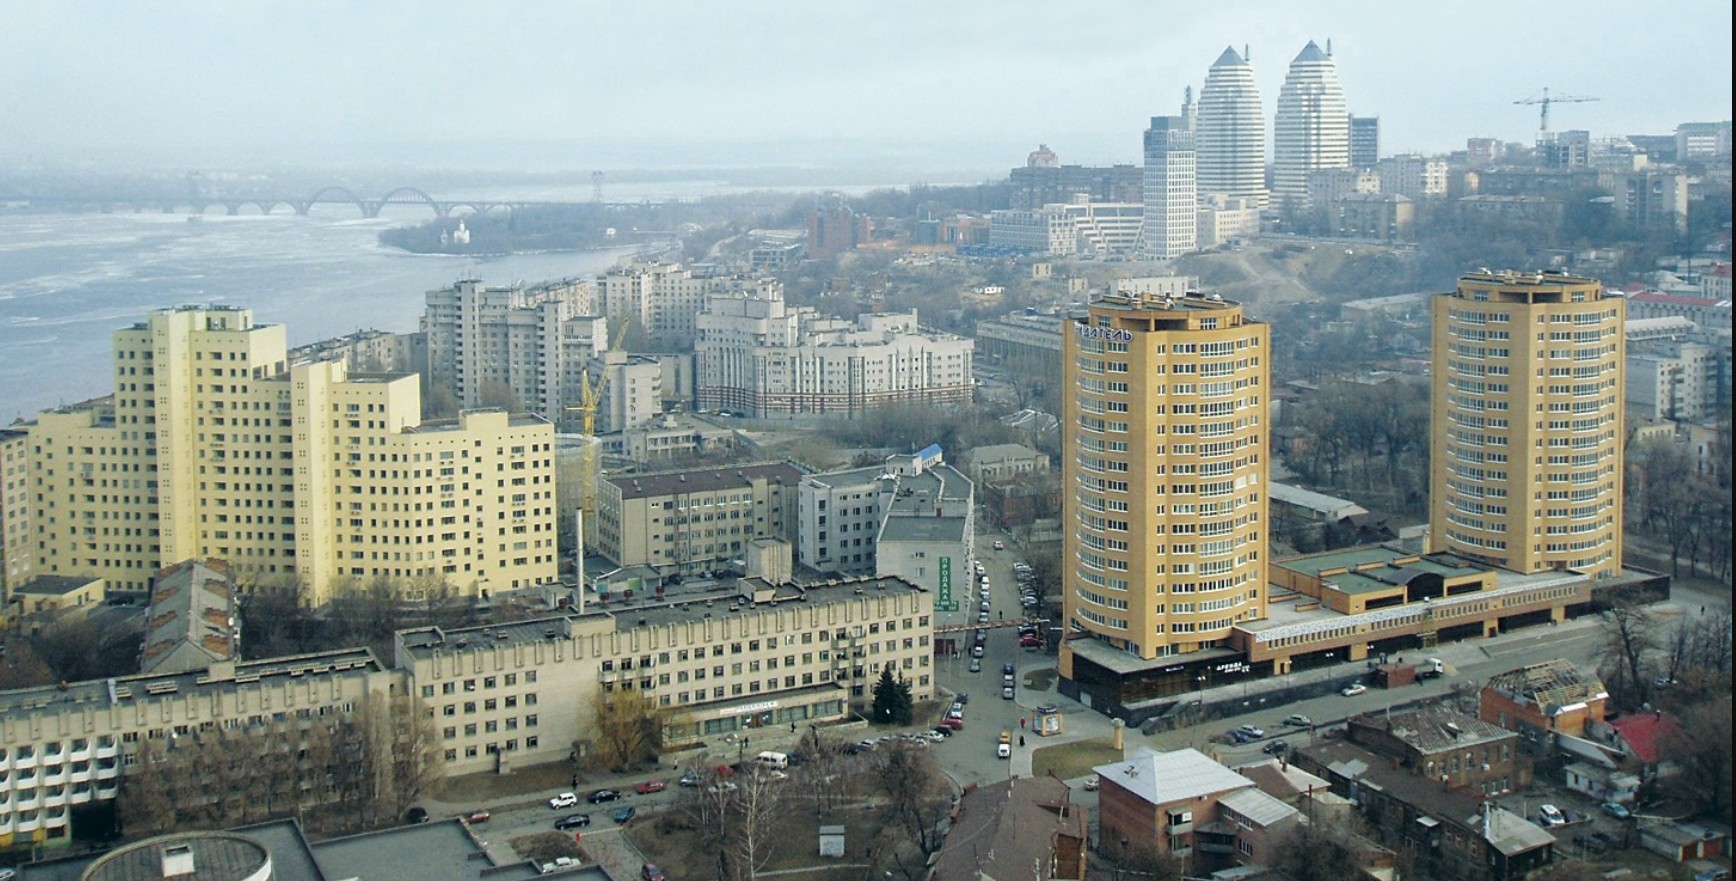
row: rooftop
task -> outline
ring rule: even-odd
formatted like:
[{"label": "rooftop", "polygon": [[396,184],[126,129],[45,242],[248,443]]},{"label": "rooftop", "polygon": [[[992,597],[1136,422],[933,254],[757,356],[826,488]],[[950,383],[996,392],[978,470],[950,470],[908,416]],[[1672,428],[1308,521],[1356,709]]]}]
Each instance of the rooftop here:
[{"label": "rooftop", "polygon": [[1464,713],[1439,705],[1426,705],[1400,712],[1373,712],[1352,717],[1349,721],[1351,728],[1350,736],[1354,741],[1357,729],[1384,731],[1424,755],[1428,755],[1484,743],[1516,737],[1512,732]]},{"label": "rooftop", "polygon": [[63,596],[80,590],[102,580],[98,578],[49,575],[37,575],[27,582],[15,588],[12,593],[39,596]]},{"label": "rooftop", "polygon": [[1566,709],[1580,707],[1589,701],[1607,698],[1608,694],[1604,685],[1596,675],[1583,673],[1570,662],[1562,659],[1556,659],[1497,674],[1489,679],[1486,687],[1513,697],[1536,704],[1548,715],[1553,715]]},{"label": "rooftop", "polygon": [[760,481],[787,487],[798,486],[805,473],[800,466],[788,461],[715,468],[628,474],[603,478],[609,483],[619,488],[623,500],[660,497],[669,495],[705,493],[750,487]]},{"label": "rooftop", "polygon": [[661,599],[650,593],[630,601],[613,601],[607,606],[591,606],[583,613],[566,613],[504,624],[445,629],[431,627],[401,631],[399,639],[408,659],[428,659],[443,651],[505,647],[574,638],[588,632],[627,631],[642,627],[665,626],[754,613],[784,603],[826,604],[850,601],[888,591],[924,592],[922,588],[896,577],[875,577],[797,585],[772,585],[760,579],[741,579],[730,585],[709,585],[694,591],[667,590]]},{"label": "rooftop", "polygon": [[1263,827],[1268,827],[1299,814],[1295,808],[1281,800],[1256,788],[1248,788],[1231,793],[1221,798],[1219,804],[1236,812],[1254,823]]},{"label": "rooftop", "polygon": [[968,519],[961,516],[894,516],[886,519],[878,537],[879,541],[932,542],[961,542],[967,537]]},{"label": "rooftop", "polygon": [[113,851],[93,861],[82,875],[89,881],[163,881],[171,877],[188,881],[240,881],[251,877],[267,864],[270,858],[268,851],[258,843],[244,836],[218,832],[178,834],[149,838]]},{"label": "rooftop", "polygon": [[1055,837],[1062,834],[1083,839],[1089,834],[1086,809],[1069,803],[1069,786],[1054,777],[1016,778],[966,789],[957,807],[957,817],[935,862],[933,877],[947,879],[1005,878],[1020,877],[1035,865],[1050,865]]},{"label": "rooftop", "polygon": [[269,678],[280,677],[297,678],[382,671],[383,667],[368,648],[352,648],[233,664],[233,674],[220,670],[201,670],[164,674],[147,674],[24,689],[0,691],[0,713],[28,712],[63,707],[70,709],[87,706],[104,707],[166,694],[197,695],[230,691]]},{"label": "rooftop", "polygon": [[1097,766],[1093,769],[1104,786],[1113,785],[1121,787],[1153,805],[1171,804],[1217,793],[1225,793],[1253,787],[1254,782],[1193,749],[1182,749],[1168,752],[1144,752],[1129,760]]}]

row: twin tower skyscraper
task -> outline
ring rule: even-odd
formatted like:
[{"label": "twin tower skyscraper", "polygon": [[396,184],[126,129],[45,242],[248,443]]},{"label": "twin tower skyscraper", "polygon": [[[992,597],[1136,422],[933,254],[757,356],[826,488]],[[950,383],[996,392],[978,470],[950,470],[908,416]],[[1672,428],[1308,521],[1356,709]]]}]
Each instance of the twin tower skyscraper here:
[{"label": "twin tower skyscraper", "polygon": [[1311,40],[1292,62],[1278,99],[1275,117],[1270,190],[1267,183],[1267,127],[1249,55],[1227,47],[1210,68],[1196,106],[1190,86],[1180,116],[1153,116],[1144,141],[1144,255],[1151,259],[1169,259],[1198,248],[1198,214],[1201,206],[1245,212],[1291,201],[1299,205],[1307,199],[1308,178],[1316,170],[1349,167],[1349,114],[1331,55]]}]

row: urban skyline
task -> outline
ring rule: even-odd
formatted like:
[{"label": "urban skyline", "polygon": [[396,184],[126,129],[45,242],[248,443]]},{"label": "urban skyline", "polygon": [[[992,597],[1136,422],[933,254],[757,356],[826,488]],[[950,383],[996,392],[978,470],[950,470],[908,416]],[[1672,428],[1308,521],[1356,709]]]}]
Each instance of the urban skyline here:
[{"label": "urban skyline", "polygon": [[[1228,45],[1248,48],[1261,95],[1276,96],[1285,61],[1310,39],[1333,43],[1353,112],[1381,115],[1388,152],[1445,152],[1472,135],[1527,142],[1537,130],[1537,108],[1513,104],[1543,89],[1602,99],[1562,110],[1552,127],[1615,134],[1662,132],[1682,120],[1729,118],[1730,10],[1696,2],[1661,24],[1622,29],[1622,42],[1610,43],[1611,24],[1629,15],[1616,6],[1559,10],[1487,4],[1436,16],[1399,16],[1372,4],[1348,2],[1304,9],[1245,1],[1181,18],[1125,3],[1106,3],[1032,27],[1027,19],[972,5],[891,16],[862,5],[780,15],[778,53],[759,51],[765,36],[714,10],[663,3],[632,10],[542,7],[515,14],[458,7],[423,17],[394,4],[345,11],[334,27],[309,28],[304,8],[283,3],[221,10],[128,9],[91,17],[79,3],[18,9],[10,22],[21,50],[0,63],[17,87],[0,101],[11,126],[0,138],[0,160],[57,163],[95,157],[135,162],[324,161],[499,168],[506,164],[588,168],[625,161],[693,167],[819,160],[837,143],[862,142],[845,158],[943,171],[992,168],[993,157],[1041,140],[1079,163],[1125,161],[1138,153],[1137,122],[1162,111]],[[1545,33],[1553,44],[1588,46],[1584,64],[1568,66],[1528,46]],[[1005,69],[994,88],[950,89],[939,84],[978,81],[986,69]],[[187,51],[166,55],[138,35],[171,34]],[[1499,65],[1462,64],[1469,46],[1504,60]],[[752,94],[757,112],[751,126],[740,125],[740,96]],[[428,64],[432,58],[488,57],[487,64]],[[561,77],[545,76],[549,59],[570,59]],[[649,38],[662,48],[652,56],[639,49]]]}]

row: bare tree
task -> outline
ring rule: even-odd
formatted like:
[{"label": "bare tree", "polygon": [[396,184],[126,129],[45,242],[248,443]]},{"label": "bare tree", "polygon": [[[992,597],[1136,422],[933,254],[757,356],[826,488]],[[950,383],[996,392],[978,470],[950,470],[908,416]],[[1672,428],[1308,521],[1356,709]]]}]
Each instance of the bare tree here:
[{"label": "bare tree", "polygon": [[938,851],[943,841],[941,823],[951,809],[951,788],[930,751],[904,742],[893,741],[875,752],[875,761],[878,793],[885,798],[884,816],[887,824],[897,826],[920,851],[924,861]]},{"label": "bare tree", "polygon": [[1318,823],[1298,823],[1279,839],[1273,847],[1273,866],[1294,881],[1337,881],[1361,876],[1362,853],[1371,846],[1359,839],[1353,830],[1343,825]]},{"label": "bare tree", "polygon": [[14,640],[8,651],[0,655],[0,690],[27,688],[53,684],[59,680],[54,670],[42,658],[27,639]]},{"label": "bare tree", "polygon": [[738,787],[727,802],[730,814],[731,840],[730,847],[734,859],[737,877],[743,881],[754,881],[774,853],[781,827],[779,822],[786,779],[758,766],[753,766],[748,772],[734,777]]},{"label": "bare tree", "polygon": [[1159,852],[1153,842],[1122,840],[1111,843],[1105,843],[1097,850],[1097,857],[1110,881],[1179,881],[1183,878],[1184,866],[1181,860]]},{"label": "bare tree", "polygon": [[698,771],[699,785],[688,788],[678,803],[677,813],[698,832],[702,848],[716,857],[718,879],[729,879],[730,857],[729,821],[731,804],[737,784],[732,781],[721,779],[715,770]]},{"label": "bare tree", "polygon": [[1651,684],[1646,674],[1646,654],[1655,648],[1656,638],[1655,623],[1646,608],[1635,606],[1620,606],[1606,611],[1602,624],[1605,653],[1609,660],[1600,672],[1617,704],[1629,709],[1635,708],[1649,700]]},{"label": "bare tree", "polygon": [[1727,691],[1715,698],[1686,707],[1680,712],[1679,727],[1668,730],[1661,746],[1666,757],[1681,768],[1672,788],[1691,799],[1699,809],[1727,821],[1732,807],[1732,776],[1736,769],[1736,744],[1733,740],[1731,695]]}]

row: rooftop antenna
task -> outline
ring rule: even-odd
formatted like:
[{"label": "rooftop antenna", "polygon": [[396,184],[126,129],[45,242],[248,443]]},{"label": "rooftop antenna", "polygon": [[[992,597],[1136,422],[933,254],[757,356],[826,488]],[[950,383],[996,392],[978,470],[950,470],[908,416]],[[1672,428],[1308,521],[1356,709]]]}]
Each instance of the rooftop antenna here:
[{"label": "rooftop antenna", "polygon": [[1245,62],[1251,64],[1251,49],[1249,44],[1245,43],[1243,57]]},{"label": "rooftop antenna", "polygon": [[1328,38],[1326,46],[1326,55],[1330,58],[1333,54],[1332,46],[1332,42],[1331,38]]}]

